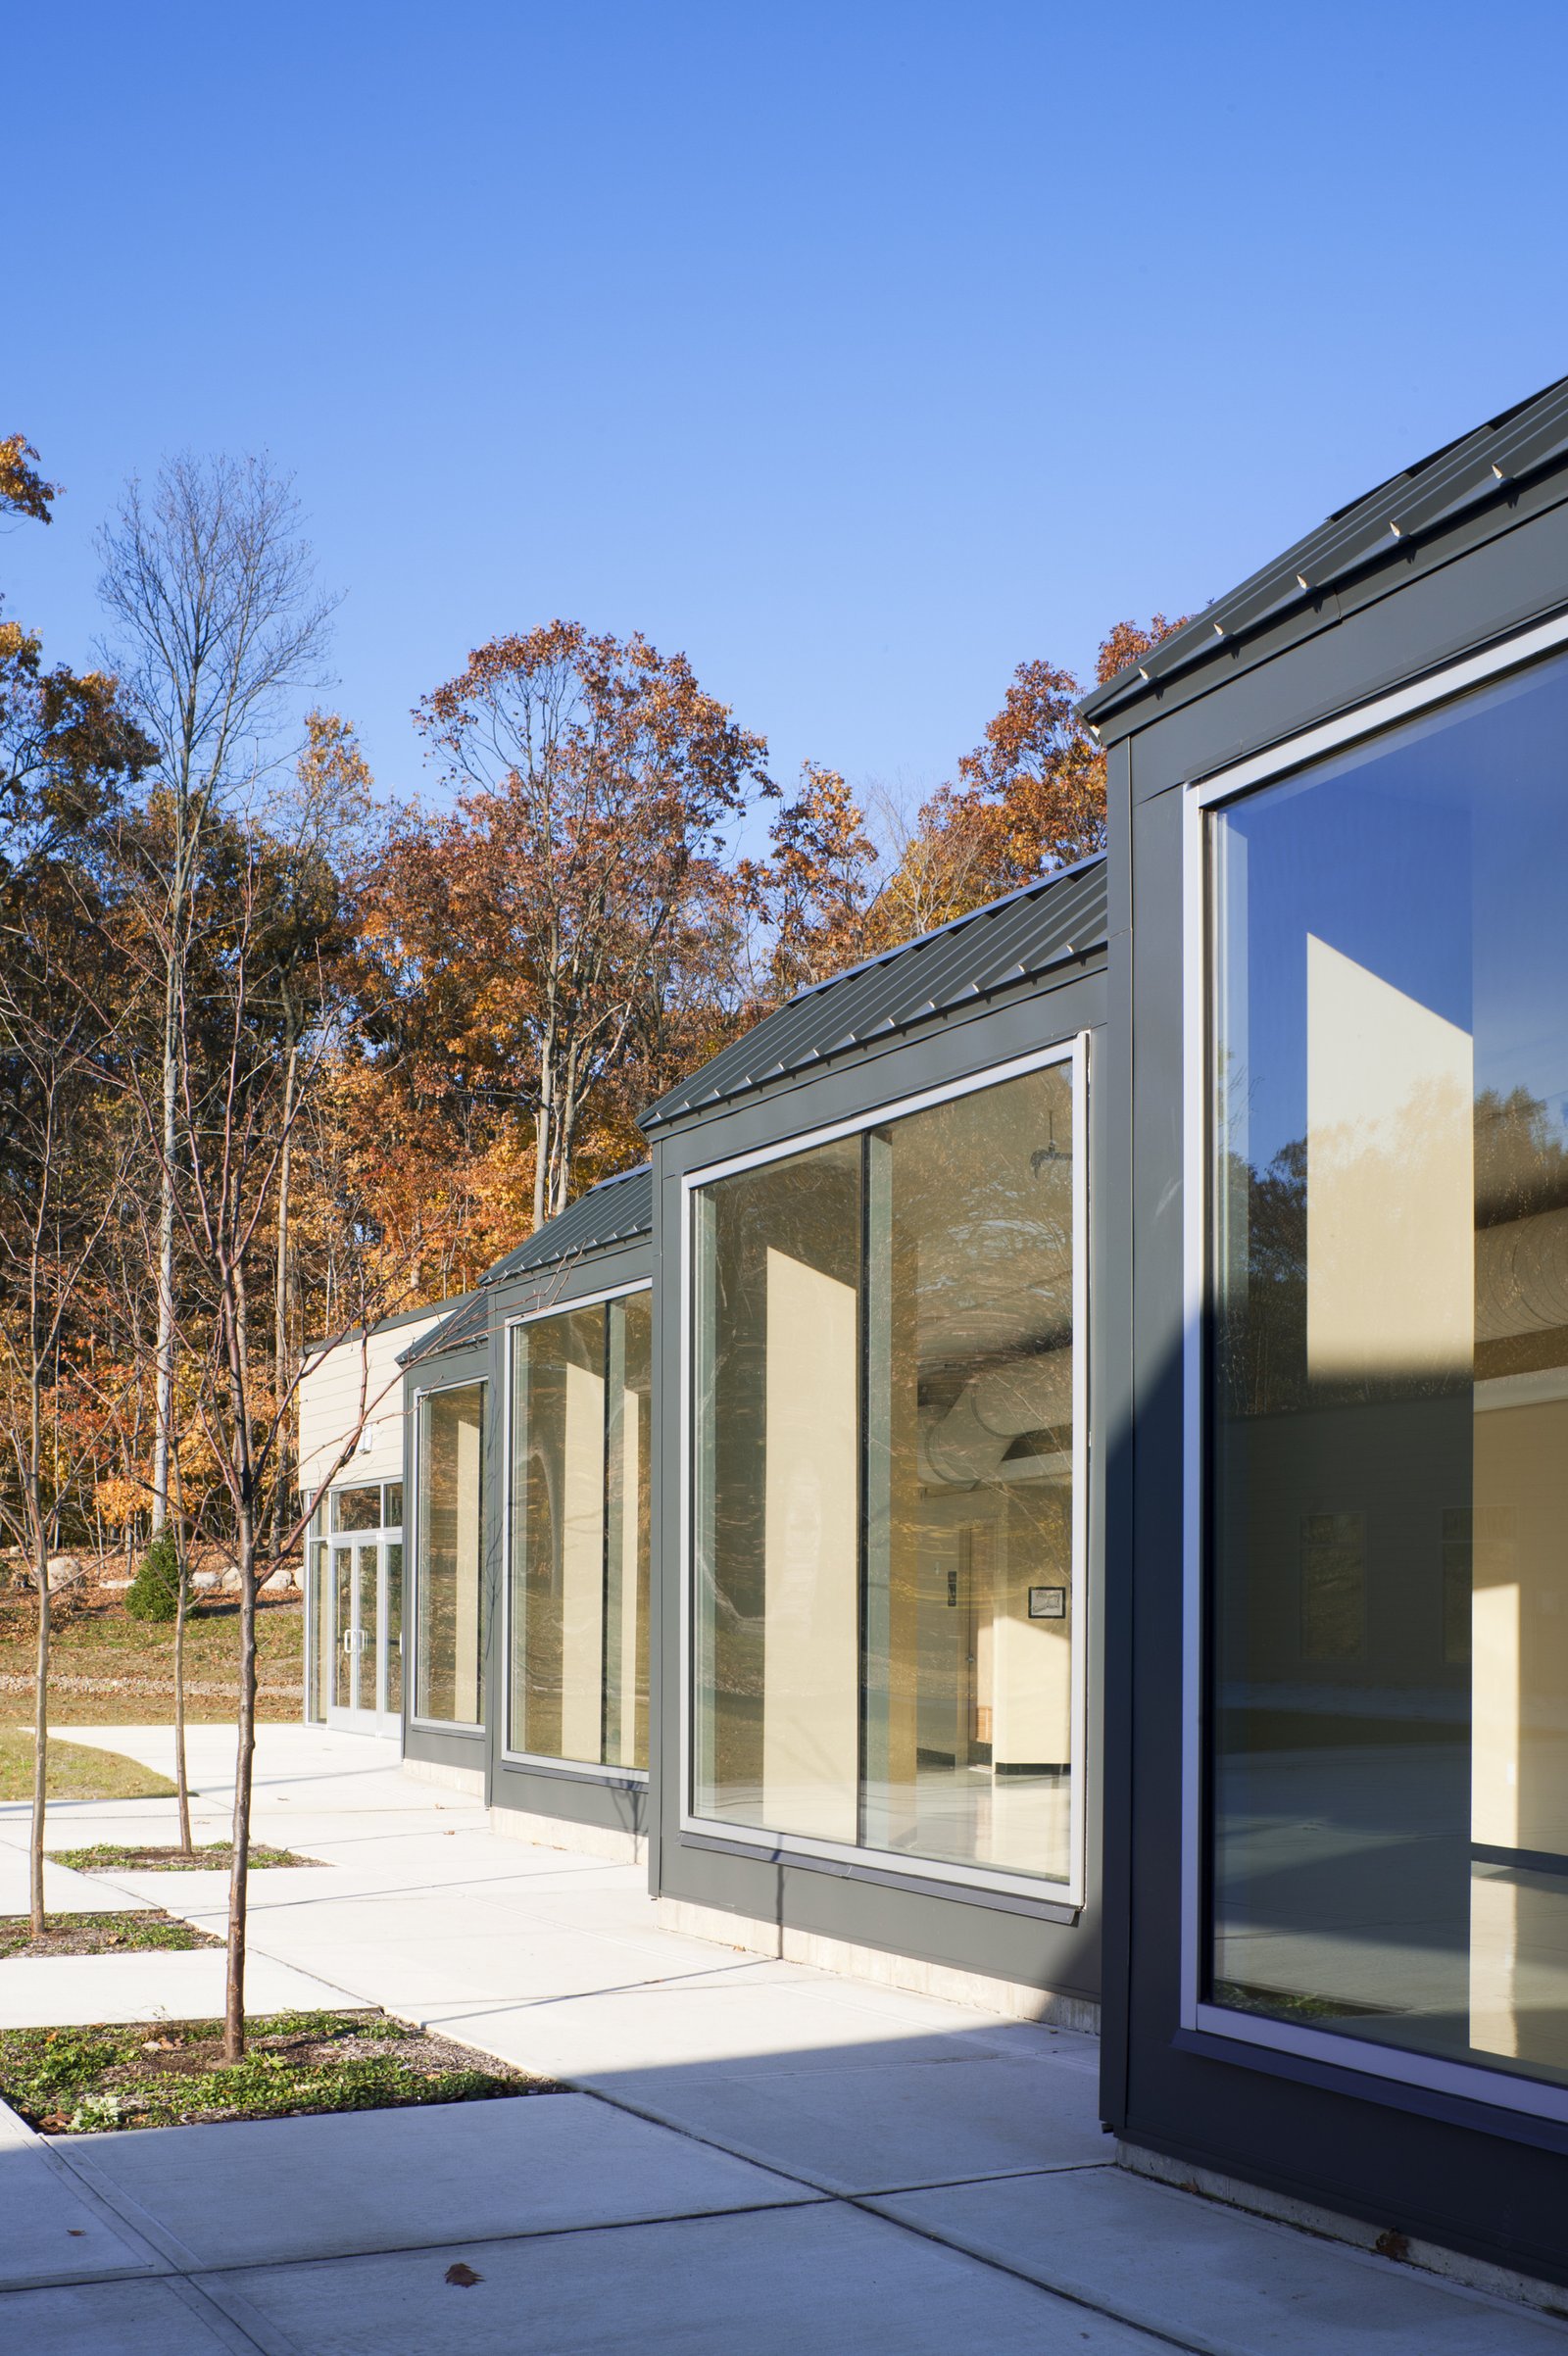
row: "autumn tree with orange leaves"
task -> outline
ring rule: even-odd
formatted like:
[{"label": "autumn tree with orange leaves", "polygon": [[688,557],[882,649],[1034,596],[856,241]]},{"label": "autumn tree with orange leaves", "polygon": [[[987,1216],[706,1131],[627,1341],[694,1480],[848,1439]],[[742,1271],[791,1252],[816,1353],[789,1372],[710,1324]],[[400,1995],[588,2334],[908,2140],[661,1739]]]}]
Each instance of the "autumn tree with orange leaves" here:
[{"label": "autumn tree with orange leaves", "polygon": [[[1083,688],[1073,673],[1037,659],[1019,664],[978,747],[959,761],[957,782],[943,786],[922,809],[918,827],[882,895],[881,917],[897,939],[906,900],[918,893],[924,923],[904,923],[903,932],[918,931],[1103,849],[1105,840],[1105,772],[1103,755],[1074,712]],[[1147,628],[1128,620],[1110,630],[1099,649],[1095,677],[1102,684],[1181,624],[1156,614]]]},{"label": "autumn tree with orange leaves", "polygon": [[761,926],[767,947],[762,1001],[775,1003],[856,961],[863,954],[867,920],[874,895],[877,848],[841,773],[809,761],[804,764],[798,796],[781,810],[770,831],[770,856],[765,860],[741,862],[737,877],[745,905]]},{"label": "autumn tree with orange leaves", "polygon": [[560,619],[531,632],[495,639],[473,653],[462,673],[423,699],[415,715],[456,802],[446,820],[408,819],[396,830],[367,906],[368,943],[402,990],[421,997],[422,1047],[462,1066],[471,1090],[497,1092],[532,1128],[531,1219],[535,1229],[568,1203],[586,1105],[620,1067],[681,952],[682,916],[709,887],[729,828],[756,792],[769,793],[764,743],[701,689],[684,655],[663,656],[638,634],[622,641]]}]

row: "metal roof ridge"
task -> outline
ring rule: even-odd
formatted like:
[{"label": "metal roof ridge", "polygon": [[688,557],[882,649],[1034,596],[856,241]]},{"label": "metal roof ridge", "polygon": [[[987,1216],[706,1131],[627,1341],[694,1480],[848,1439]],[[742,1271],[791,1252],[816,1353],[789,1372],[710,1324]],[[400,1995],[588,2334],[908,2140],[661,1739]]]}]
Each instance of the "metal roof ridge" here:
[{"label": "metal roof ridge", "polygon": [[873,968],[919,950],[974,921],[992,915],[1015,902],[1039,893],[1104,862],[1107,853],[1100,850],[1079,860],[1050,870],[989,902],[980,905],[820,980],[803,986],[774,1012],[780,1012]]},{"label": "metal roof ridge", "polygon": [[[1475,499],[1502,496],[1510,487],[1561,462],[1562,444],[1568,441],[1568,382],[1562,376],[1384,479],[1314,526],[1196,614],[1187,624],[1080,699],[1074,709],[1086,725],[1148,689],[1188,670],[1204,656],[1293,605],[1304,605],[1450,521],[1455,510]],[[1561,417],[1565,430],[1539,448],[1540,427]],[[1497,464],[1519,451],[1515,466]]]}]

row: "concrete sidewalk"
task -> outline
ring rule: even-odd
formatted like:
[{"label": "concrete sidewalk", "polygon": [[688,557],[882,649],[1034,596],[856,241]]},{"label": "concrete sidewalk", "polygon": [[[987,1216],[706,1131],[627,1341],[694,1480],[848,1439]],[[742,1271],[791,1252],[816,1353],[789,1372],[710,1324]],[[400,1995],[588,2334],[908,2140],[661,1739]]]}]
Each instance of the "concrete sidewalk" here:
[{"label": "concrete sidewalk", "polygon": [[[520,2101],[46,2140],[12,2125],[0,2147],[0,2342],[48,2355],[265,2349],[282,2356],[600,2356],[632,2348],[651,2356],[798,2356],[801,2345],[877,2355],[1153,2356],[1172,2347],[1222,2356],[1565,2356],[1568,2329],[1548,2318],[1119,2171],[1099,2123],[1095,2041],[661,1932],[638,1870],[494,1837],[480,1808],[403,1776],[388,1745],[290,1727],[264,1730],[258,1766],[257,1837],[327,1861],[258,1875],[252,1885],[253,1995],[265,2004],[268,1973],[290,1974],[325,2003],[371,2003],[564,2082],[573,2090]],[[170,1839],[169,1802],[131,1801],[52,1811],[51,1845]],[[105,1964],[98,2018],[137,2018],[123,1965],[154,1959],[119,1956],[24,1967],[56,1976],[26,2000],[85,2018],[79,1962]],[[221,1876],[117,1876],[122,1903],[155,1902],[221,1931]],[[233,1736],[202,1728],[192,1741],[200,1838],[223,1837]],[[92,1739],[168,1769],[167,1733],[106,1728]],[[0,1893],[9,1892],[25,1839],[25,1811],[0,1810]],[[79,1878],[57,1871],[62,1906]]]}]

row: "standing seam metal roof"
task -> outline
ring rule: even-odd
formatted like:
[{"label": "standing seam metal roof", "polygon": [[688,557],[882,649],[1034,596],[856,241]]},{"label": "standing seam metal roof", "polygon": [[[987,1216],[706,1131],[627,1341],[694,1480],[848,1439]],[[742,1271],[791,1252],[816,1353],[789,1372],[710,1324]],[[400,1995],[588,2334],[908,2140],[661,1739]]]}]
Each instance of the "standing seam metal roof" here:
[{"label": "standing seam metal roof", "polygon": [[1091,722],[1217,651],[1222,643],[1281,617],[1293,608],[1308,608],[1318,596],[1487,503],[1503,504],[1521,483],[1568,458],[1568,381],[1566,376],[1399,472],[1348,506],[1082,701],[1078,712]]},{"label": "standing seam metal roof", "polygon": [[648,1163],[601,1181],[495,1265],[480,1280],[486,1286],[652,1232],[652,1180]]},{"label": "standing seam metal roof", "polygon": [[799,993],[640,1115],[640,1126],[649,1134],[676,1121],[1005,990],[1037,979],[1053,967],[1069,963],[1103,944],[1108,926],[1104,855],[1096,855]]},{"label": "standing seam metal roof", "polygon": [[399,1356],[398,1364],[407,1367],[447,1350],[473,1345],[485,1338],[488,1326],[488,1304],[481,1295],[475,1294],[465,1299],[438,1324]]}]

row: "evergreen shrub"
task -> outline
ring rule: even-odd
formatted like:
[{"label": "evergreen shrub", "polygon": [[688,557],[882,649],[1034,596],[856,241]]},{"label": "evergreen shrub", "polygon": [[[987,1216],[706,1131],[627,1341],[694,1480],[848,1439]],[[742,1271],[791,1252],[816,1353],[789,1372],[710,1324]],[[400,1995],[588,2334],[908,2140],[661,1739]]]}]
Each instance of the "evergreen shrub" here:
[{"label": "evergreen shrub", "polygon": [[176,1618],[178,1605],[178,1554],[173,1533],[166,1528],[150,1542],[126,1596],[126,1608],[131,1615],[144,1621],[171,1622]]}]

